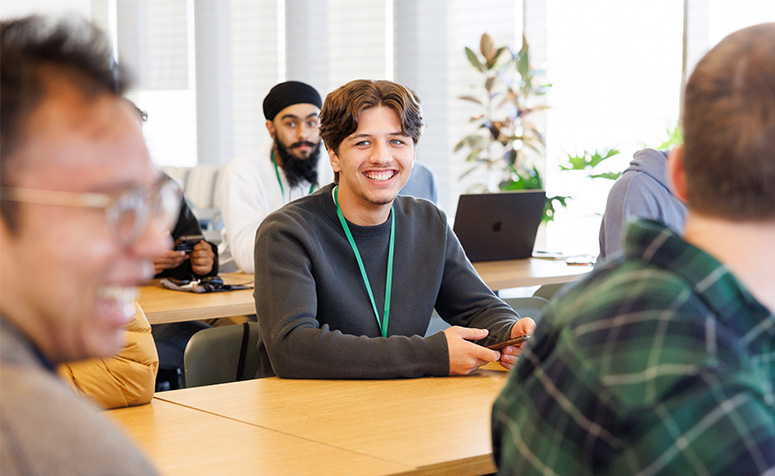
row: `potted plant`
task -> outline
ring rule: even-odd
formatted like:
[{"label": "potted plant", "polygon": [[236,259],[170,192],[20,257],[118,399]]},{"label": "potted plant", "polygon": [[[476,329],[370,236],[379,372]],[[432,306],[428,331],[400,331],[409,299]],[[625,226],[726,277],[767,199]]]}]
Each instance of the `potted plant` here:
[{"label": "potted plant", "polygon": [[[528,42],[523,34],[521,49],[516,53],[508,46],[496,46],[488,33],[481,35],[478,54],[466,46],[465,53],[470,64],[482,74],[483,89],[475,94],[464,95],[459,98],[477,105],[479,110],[468,119],[475,127],[474,131],[460,140],[455,147],[455,152],[463,150],[467,151],[466,161],[471,165],[461,176],[461,180],[476,173],[485,174],[485,181],[474,184],[469,191],[482,192],[507,191],[544,188],[543,179],[536,164],[545,160],[545,137],[535,117],[536,113],[549,109],[540,99],[550,91],[551,84],[541,81],[544,71],[533,68],[530,62],[530,54]],[[567,171],[584,171],[589,178],[601,178],[615,180],[621,173],[597,172],[596,167],[606,160],[618,154],[619,150],[607,149],[602,151],[584,152],[580,154],[568,154],[560,168]],[[566,207],[569,195],[547,196],[543,221],[554,221],[556,206]]]},{"label": "potted plant", "polygon": [[[488,33],[481,35],[478,54],[466,46],[465,53],[470,64],[482,74],[483,91],[459,97],[478,106],[478,110],[469,120],[475,127],[473,132],[460,140],[455,147],[455,152],[466,151],[466,160],[470,165],[461,178],[477,173],[485,176],[485,180],[474,185],[469,191],[490,192],[535,189],[544,189],[543,180],[536,163],[545,159],[545,137],[534,117],[537,112],[547,109],[546,105],[540,103],[540,98],[548,92],[552,85],[538,80],[543,71],[534,69],[530,63],[529,46],[524,35],[521,49],[516,53],[508,46],[496,46]],[[547,197],[543,221],[551,221],[554,217],[555,204],[564,206],[568,196]]]}]

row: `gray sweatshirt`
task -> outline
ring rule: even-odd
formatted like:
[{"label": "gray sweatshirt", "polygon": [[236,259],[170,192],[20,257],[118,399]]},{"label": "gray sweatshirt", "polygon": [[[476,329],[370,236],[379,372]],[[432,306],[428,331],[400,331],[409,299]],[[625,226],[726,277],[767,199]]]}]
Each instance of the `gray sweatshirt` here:
[{"label": "gray sweatshirt", "polygon": [[[449,358],[446,339],[442,332],[424,338],[434,307],[444,320],[454,325],[489,329],[490,333],[481,343],[487,345],[507,338],[511,327],[518,317],[512,309],[495,296],[479,277],[447,223],[445,214],[429,201],[399,195],[395,201],[393,214],[396,228],[392,291],[387,338],[382,336],[355,257],[337,216],[332,194],[333,184],[313,194],[295,201],[267,217],[257,231],[255,253],[255,297],[259,331],[260,376],[276,375],[289,378],[387,378],[449,375]],[[348,223],[364,263],[381,320],[384,304],[388,248],[391,219],[383,224],[366,228]]]},{"label": "gray sweatshirt", "polygon": [[86,398],[78,395],[49,368],[51,364],[44,361],[40,352],[25,335],[7,320],[0,316],[0,375],[3,381],[0,390],[0,475],[153,475],[158,474],[147,459],[114,422]]},{"label": "gray sweatshirt", "polygon": [[644,149],[635,153],[629,167],[623,173],[610,190],[599,234],[600,254],[598,258],[599,262],[622,248],[627,223],[636,217],[657,220],[680,233],[683,229],[687,208],[670,190],[667,177],[667,151],[659,151],[652,149]]}]

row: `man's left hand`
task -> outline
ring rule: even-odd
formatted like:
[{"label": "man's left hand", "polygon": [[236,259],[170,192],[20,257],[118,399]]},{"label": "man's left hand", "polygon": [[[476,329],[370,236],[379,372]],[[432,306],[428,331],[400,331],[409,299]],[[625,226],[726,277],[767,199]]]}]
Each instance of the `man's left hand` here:
[{"label": "man's left hand", "polygon": [[[525,342],[519,344],[505,347],[501,351],[501,357],[500,362],[503,367],[509,370],[511,370],[518,360],[518,358],[525,343]],[[527,334],[531,334],[534,332],[536,325],[535,321],[529,317],[525,317],[516,322],[512,327],[510,335],[510,338],[515,338]]]},{"label": "man's left hand", "polygon": [[214,253],[210,244],[203,240],[195,244],[189,258],[191,262],[192,270],[198,275],[205,275],[211,272],[214,264]]}]

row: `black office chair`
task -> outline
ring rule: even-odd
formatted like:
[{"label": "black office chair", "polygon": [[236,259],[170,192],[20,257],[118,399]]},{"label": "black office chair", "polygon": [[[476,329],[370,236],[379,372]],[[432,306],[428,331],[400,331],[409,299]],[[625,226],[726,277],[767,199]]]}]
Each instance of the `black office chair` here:
[{"label": "black office chair", "polygon": [[242,380],[253,379],[257,373],[259,360],[257,347],[258,333],[258,324],[254,322],[245,322],[240,325],[231,325],[206,329],[197,332],[189,341],[185,349],[184,358],[185,383],[187,388]]},{"label": "black office chair", "polygon": [[568,283],[558,283],[556,284],[542,285],[534,292],[533,297],[540,297],[549,300],[561,289]]}]

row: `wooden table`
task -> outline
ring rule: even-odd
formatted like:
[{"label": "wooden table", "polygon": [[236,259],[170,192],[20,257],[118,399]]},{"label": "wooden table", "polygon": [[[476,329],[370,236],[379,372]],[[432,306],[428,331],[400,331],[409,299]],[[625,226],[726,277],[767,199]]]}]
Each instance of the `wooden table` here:
[{"label": "wooden table", "polygon": [[[252,289],[226,292],[197,294],[166,289],[159,284],[157,279],[146,285],[141,287],[139,302],[151,324],[156,324],[255,314],[255,307]],[[474,263],[474,267],[488,286],[495,291],[511,288],[570,282],[577,279],[592,270],[592,266],[567,265],[563,260],[532,259],[480,262]],[[253,284],[253,275],[241,273],[225,273],[221,276],[226,284]]]},{"label": "wooden table", "polygon": [[554,260],[538,258],[530,258],[528,259],[477,262],[472,264],[485,283],[494,291],[519,287],[566,283],[577,279],[588,273],[593,269],[593,265],[567,265],[564,260]]},{"label": "wooden table", "polygon": [[[154,280],[150,283],[140,287],[140,296],[138,300],[151,324],[167,323],[255,314],[255,306],[253,296],[253,289],[200,294],[170,290],[159,284],[159,280]],[[225,273],[221,275],[225,284],[242,284],[253,285],[253,275],[241,273]]]},{"label": "wooden table", "polygon": [[[507,372],[493,370],[479,370],[472,376],[416,379],[335,381],[329,380],[294,380],[269,378],[157,393],[155,399],[184,406],[243,423],[346,451],[409,467],[399,472],[409,474],[484,474],[496,471],[492,460],[490,415],[492,404],[506,381]],[[350,474],[343,465],[352,464],[344,458],[334,474]],[[191,423],[189,432],[205,431]],[[325,467],[314,465],[320,474],[326,473]]]},{"label": "wooden table", "polygon": [[[283,475],[354,474],[373,475],[398,474],[412,470],[411,466],[399,464],[327,445],[168,402],[155,398],[149,405],[112,410],[106,413],[122,426],[145,452],[163,475],[233,475],[252,474]],[[224,394],[222,398],[229,399],[230,395]]]}]

